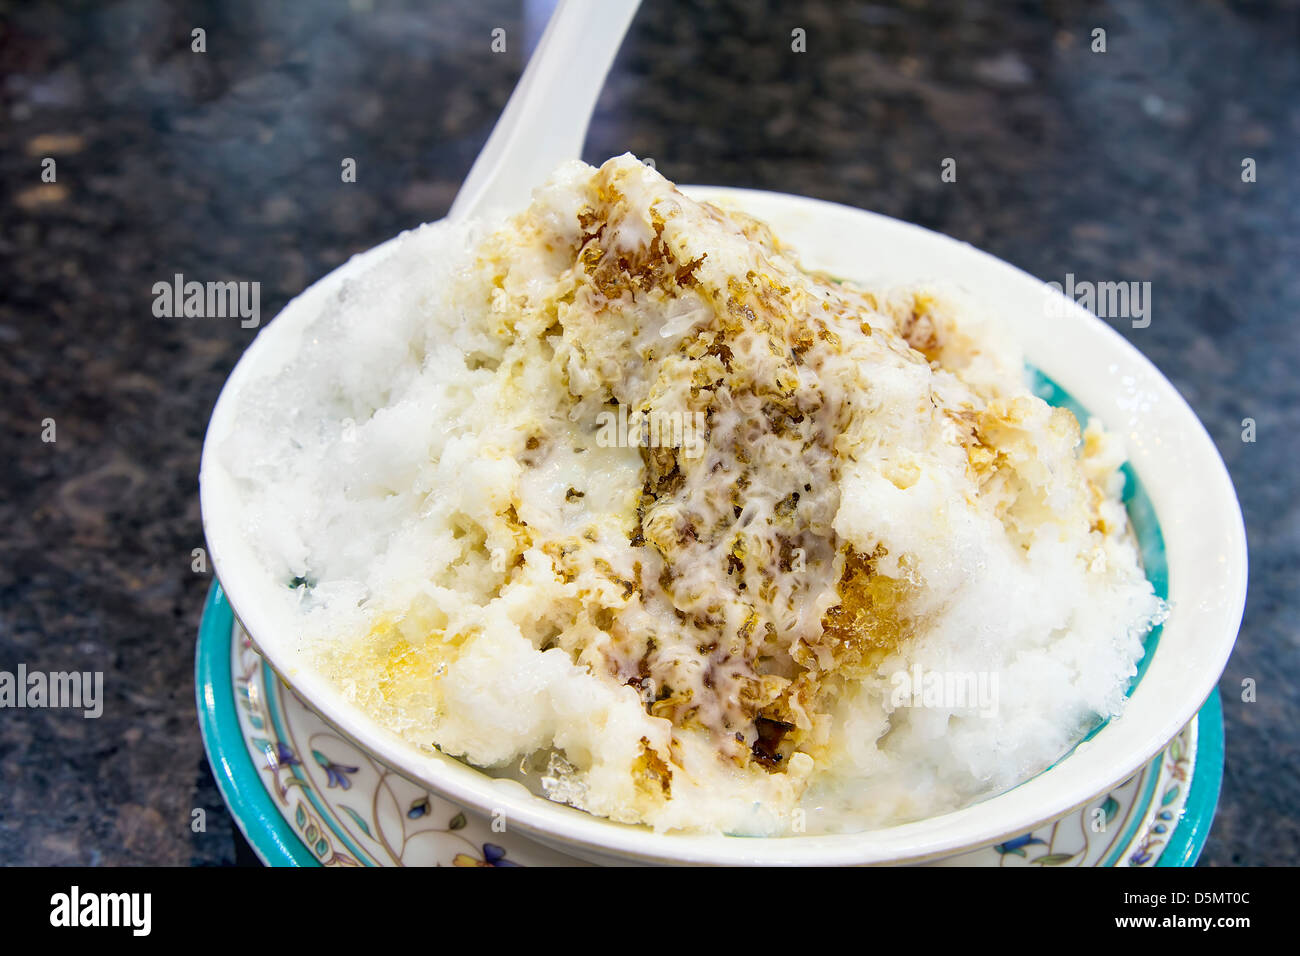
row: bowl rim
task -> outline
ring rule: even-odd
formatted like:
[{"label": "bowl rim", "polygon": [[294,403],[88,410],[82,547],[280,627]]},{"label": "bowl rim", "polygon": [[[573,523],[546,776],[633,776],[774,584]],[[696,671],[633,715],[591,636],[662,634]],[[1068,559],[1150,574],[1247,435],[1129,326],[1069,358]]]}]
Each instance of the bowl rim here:
[{"label": "bowl rim", "polygon": [[[956,811],[896,826],[857,833],[751,838],[706,834],[661,834],[642,826],[615,823],[533,795],[516,782],[499,780],[442,753],[426,753],[368,719],[325,678],[297,665],[291,640],[266,640],[274,622],[257,599],[256,564],[237,527],[234,492],[214,451],[233,423],[239,389],[261,374],[264,353],[290,355],[300,326],[345,279],[386,254],[401,235],[355,256],[308,287],[258,332],[224,385],[209,422],[200,467],[200,502],[209,558],[229,603],[260,653],[302,700],[345,736],[395,770],[419,780],[446,797],[485,813],[503,813],[508,823],[550,844],[601,858],[666,863],[825,865],[920,862],[1011,838],[1079,808],[1148,762],[1193,716],[1216,685],[1235,642],[1246,597],[1247,549],[1240,507],[1223,460],[1192,409],[1150,361],[1106,323],[1061,294],[1062,315],[1050,333],[1025,327],[1034,342],[1022,342],[1030,359],[1115,430],[1113,416],[1129,406],[1071,369],[1075,351],[1106,356],[1111,379],[1138,384],[1125,401],[1147,399],[1149,407],[1180,426],[1177,448],[1141,447],[1129,460],[1142,477],[1163,528],[1170,527],[1170,509],[1177,504],[1180,538],[1196,531],[1182,526],[1186,481],[1199,480],[1196,518],[1210,529],[1200,531],[1218,551],[1219,588],[1194,609],[1174,607],[1158,648],[1148,673],[1121,715],[1059,763],[1024,783]],[[985,288],[980,300],[1048,295],[1046,284],[1006,262],[951,237],[866,210],[792,194],[714,186],[680,186],[690,197],[738,207],[770,223],[810,267],[822,269],[839,254],[834,237],[846,231],[875,236],[886,256],[918,246],[959,274],[959,284]],[[1135,457],[1159,465],[1153,454],[1184,458],[1169,480],[1152,481]],[[1171,659],[1185,632],[1207,646],[1194,667]],[[1180,583],[1175,567],[1188,564],[1166,530],[1172,605]],[[1073,338],[1069,355],[1043,359],[1061,337]],[[809,220],[827,228],[790,238]],[[1159,661],[1162,683],[1143,693]],[[1176,699],[1159,704],[1151,695],[1164,691]],[[1143,722],[1130,715],[1142,698]]]},{"label": "bowl rim", "polygon": [[[195,660],[195,698],[205,750],[220,790],[239,826],[264,864],[276,866],[321,866],[320,861],[302,846],[302,840],[287,817],[274,804],[256,760],[249,753],[239,714],[238,689],[233,681],[232,661],[237,625],[219,583],[214,580],[209,588],[198,632]],[[1195,718],[1195,760],[1184,813],[1177,821],[1155,865],[1162,867],[1194,866],[1213,824],[1223,772],[1223,733],[1221,696],[1218,690],[1211,693]],[[278,682],[279,676],[267,665],[259,684],[269,677]],[[1123,838],[1107,852],[1120,854],[1125,847]],[[280,702],[280,707],[304,706],[294,700]],[[1122,865],[1123,855],[1110,859],[1111,865]],[[1169,753],[1167,748],[1146,769]],[[1140,833],[1141,821],[1132,821]],[[281,692],[268,686],[269,694]]]}]

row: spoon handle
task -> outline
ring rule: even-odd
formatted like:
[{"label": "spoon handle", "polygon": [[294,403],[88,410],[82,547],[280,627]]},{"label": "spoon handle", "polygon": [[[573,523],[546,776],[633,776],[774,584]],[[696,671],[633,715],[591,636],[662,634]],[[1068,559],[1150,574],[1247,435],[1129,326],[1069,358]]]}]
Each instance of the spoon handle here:
[{"label": "spoon handle", "polygon": [[640,0],[561,0],[507,105],[459,191],[448,216],[457,219],[526,206],[533,191],[560,162],[580,157],[592,111],[608,72]]}]

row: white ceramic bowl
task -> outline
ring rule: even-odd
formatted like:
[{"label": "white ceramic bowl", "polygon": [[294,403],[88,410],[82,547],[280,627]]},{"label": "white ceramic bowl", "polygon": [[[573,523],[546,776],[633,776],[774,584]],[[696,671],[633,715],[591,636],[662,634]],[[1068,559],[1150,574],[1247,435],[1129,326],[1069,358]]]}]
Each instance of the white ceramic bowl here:
[{"label": "white ceramic bowl", "polygon": [[[381,761],[463,806],[504,815],[507,824],[592,861],[733,864],[860,864],[917,861],[982,846],[1025,833],[1082,805],[1139,769],[1188,722],[1214,687],[1234,644],[1245,599],[1247,552],[1240,511],[1228,474],[1210,438],[1175,389],[1141,354],[1098,318],[1061,296],[1059,315],[1047,318],[1044,283],[962,242],[876,214],[794,195],[710,187],[683,187],[693,197],[736,206],[770,223],[779,237],[796,248],[804,266],[864,281],[944,280],[957,283],[998,314],[1022,343],[1027,358],[1121,436],[1157,513],[1165,541],[1172,611],[1156,650],[1124,713],[1055,766],[1012,790],[943,816],[859,834],[760,838],[657,834],[647,828],[616,824],[529,794],[520,784],[500,781],[447,756],[425,754],[369,720],[324,679],[295,663],[294,636],[277,630],[265,610],[276,583],[262,571],[240,532],[233,484],[212,450],[231,431],[240,387],[281,367],[294,354],[302,328],[341,284],[384,252],[383,245],[354,258],[306,290],[260,333],[234,370],[215,407],[206,438],[200,478],[202,515],[213,566],[238,617],[268,661],[315,711]],[[1176,317],[1156,314],[1153,321],[1177,321]]]}]

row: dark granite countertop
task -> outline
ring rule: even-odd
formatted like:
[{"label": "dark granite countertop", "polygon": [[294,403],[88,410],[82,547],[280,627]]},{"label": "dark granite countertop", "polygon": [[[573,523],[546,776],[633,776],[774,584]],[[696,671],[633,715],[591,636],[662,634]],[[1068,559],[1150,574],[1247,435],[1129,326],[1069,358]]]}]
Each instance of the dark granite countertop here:
[{"label": "dark granite countertop", "polygon": [[[109,0],[101,4],[0,3],[0,666],[105,671],[105,712],[96,722],[55,710],[0,711],[0,863],[233,863],[240,851],[203,755],[193,704],[193,640],[210,576],[191,571],[191,550],[203,545],[196,477],[206,420],[226,376],[255,333],[235,320],[154,318],[152,286],[173,276],[260,281],[264,316],[351,254],[445,211],[521,71],[538,5],[494,0],[430,4],[422,0],[193,3]],[[1300,564],[1300,497],[1293,432],[1300,433],[1296,367],[1300,360],[1300,14],[1295,3],[1140,0],[1124,3],[645,2],[601,98],[584,158],[594,162],[626,150],[652,157],[670,179],[796,191],[883,212],[969,241],[1040,277],[1151,281],[1152,323],[1143,330],[1117,319],[1114,327],[1161,368],[1196,410],[1233,473],[1251,542],[1250,595],[1239,643],[1222,681],[1228,756],[1220,809],[1203,864],[1300,862],[1300,768],[1296,582]],[[807,30],[807,53],[791,53],[791,29]],[[357,182],[341,183],[342,158],[357,159]],[[1258,702],[1241,703],[1242,679],[1258,681]],[[940,181],[943,158],[957,159],[957,183]],[[507,30],[507,52],[490,51],[492,28]],[[192,28],[206,29],[207,53],[191,52]],[[207,809],[207,832],[191,831],[192,809]],[[42,183],[43,158],[56,159],[57,182]],[[1107,30],[1107,52],[1090,50],[1095,27]],[[1256,420],[1257,442],[1242,442],[1242,419]],[[1257,182],[1241,181],[1245,157],[1256,160]],[[56,442],[41,441],[44,420],[55,419]]]}]

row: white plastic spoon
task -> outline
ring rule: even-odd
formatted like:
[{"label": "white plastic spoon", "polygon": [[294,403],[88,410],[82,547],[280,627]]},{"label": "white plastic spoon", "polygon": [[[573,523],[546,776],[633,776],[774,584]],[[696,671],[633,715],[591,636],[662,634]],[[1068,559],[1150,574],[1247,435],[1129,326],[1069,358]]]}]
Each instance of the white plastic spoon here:
[{"label": "white plastic spoon", "polygon": [[593,109],[608,72],[640,0],[561,0],[507,105],[457,195],[447,218],[459,219],[526,207],[532,192],[562,161],[579,158]]}]

